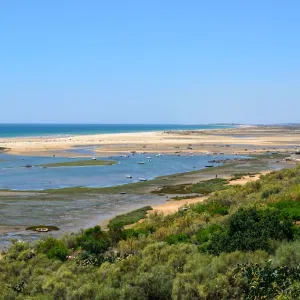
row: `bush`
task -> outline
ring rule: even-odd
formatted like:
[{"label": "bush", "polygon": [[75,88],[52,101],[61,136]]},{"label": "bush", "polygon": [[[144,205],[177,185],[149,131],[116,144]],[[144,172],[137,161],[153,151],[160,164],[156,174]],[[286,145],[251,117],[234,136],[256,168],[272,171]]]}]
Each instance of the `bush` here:
[{"label": "bush", "polygon": [[290,218],[296,221],[300,220],[300,202],[292,200],[284,200],[279,202],[271,203],[269,205],[270,207],[274,207],[279,210],[280,210],[282,216]]},{"label": "bush", "polygon": [[46,254],[49,259],[58,259],[62,261],[65,261],[67,258],[68,253],[68,249],[67,248],[63,242],[52,237],[51,237],[46,240],[40,243],[39,248],[42,252]]},{"label": "bush", "polygon": [[182,233],[178,234],[173,234],[169,236],[168,235],[167,242],[170,246],[172,244],[183,243],[189,243],[190,241],[190,239],[186,233]]},{"label": "bush", "polygon": [[77,242],[79,246],[83,249],[92,254],[100,254],[107,250],[110,246],[110,242],[107,234],[102,231],[101,230],[100,226],[95,226],[95,227],[85,230],[81,236],[77,237]]},{"label": "bush", "polygon": [[271,195],[280,193],[281,189],[281,187],[277,186],[271,186],[273,187],[268,187],[263,190],[261,194],[261,198],[264,199],[268,198]]},{"label": "bush", "polygon": [[108,225],[109,228],[111,229],[115,229],[116,227],[120,228],[126,225],[133,224],[146,217],[147,211],[152,210],[152,207],[150,206],[146,206],[139,209],[129,212],[129,213],[117,216],[111,220],[110,221]]},{"label": "bush", "polygon": [[223,232],[220,232],[213,236],[211,246],[209,250],[214,254],[219,254],[222,252],[230,252],[238,250],[245,251],[252,251],[260,249],[267,251],[271,251],[271,240],[291,240],[293,237],[293,224],[288,220],[282,220],[280,213],[280,211],[267,209],[265,210],[258,210],[254,208],[248,209],[240,209],[228,219],[227,230]]},{"label": "bush", "polygon": [[209,216],[220,215],[227,215],[228,213],[228,207],[220,205],[220,204],[216,202],[210,201],[211,202],[195,204],[191,207],[193,211],[194,211],[200,214],[206,212],[207,212],[211,215]]},{"label": "bush", "polygon": [[294,297],[291,299],[299,299],[300,295],[299,285],[297,289],[294,284],[300,280],[300,264],[293,267],[282,266],[275,268],[271,268],[271,262],[267,262],[267,263],[261,266],[257,264],[251,264],[239,265],[235,270],[235,277],[242,276],[245,280],[245,285],[244,290],[246,299],[273,299],[281,294],[287,295]]}]

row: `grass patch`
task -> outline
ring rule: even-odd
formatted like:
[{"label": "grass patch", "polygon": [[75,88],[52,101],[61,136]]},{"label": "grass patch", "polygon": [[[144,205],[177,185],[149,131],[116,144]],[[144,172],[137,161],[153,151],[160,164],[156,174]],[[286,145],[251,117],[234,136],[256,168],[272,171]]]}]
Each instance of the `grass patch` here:
[{"label": "grass patch", "polygon": [[178,201],[188,199],[192,199],[197,198],[202,196],[201,194],[198,194],[194,195],[180,196],[176,196],[170,199],[173,200]]},{"label": "grass patch", "polygon": [[244,176],[255,177],[256,174],[259,174],[257,173],[251,173],[247,172],[249,173],[239,173],[233,174],[233,176],[229,179],[231,180],[235,180],[242,179]]},{"label": "grass patch", "polygon": [[130,212],[126,214],[119,215],[114,218],[109,222],[108,227],[111,228],[118,227],[122,227],[126,225],[132,224],[137,222],[145,217],[147,213],[147,211],[152,210],[152,207],[150,206],[146,206],[141,208]]},{"label": "grass patch", "polygon": [[55,163],[43,164],[42,164],[38,166],[45,167],[67,167],[86,166],[102,166],[113,165],[117,163],[116,161],[102,160],[82,160],[78,161],[62,162]]},{"label": "grass patch", "polygon": [[59,228],[55,226],[37,225],[39,226],[31,226],[26,228],[26,230],[28,230],[37,231],[35,230],[39,228],[48,229],[48,231],[52,231],[59,230]]},{"label": "grass patch", "polygon": [[227,207],[216,202],[210,202],[206,203],[198,203],[191,206],[192,210],[200,214],[204,213],[208,213],[210,216],[219,215],[227,215],[228,213],[228,207]]},{"label": "grass patch", "polygon": [[206,195],[212,193],[212,192],[222,190],[228,188],[227,183],[228,185],[228,180],[220,178],[214,178],[216,179],[212,179],[204,181],[194,184],[184,184],[165,186],[162,187],[158,190],[152,191],[153,193],[174,194],[194,194],[192,193],[204,194]]}]

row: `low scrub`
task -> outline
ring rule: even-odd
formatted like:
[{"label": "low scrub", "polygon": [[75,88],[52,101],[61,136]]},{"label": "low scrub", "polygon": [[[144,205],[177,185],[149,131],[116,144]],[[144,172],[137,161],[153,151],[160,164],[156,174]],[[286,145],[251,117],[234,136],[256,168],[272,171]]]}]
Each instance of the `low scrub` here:
[{"label": "low scrub", "polygon": [[109,222],[108,227],[111,229],[117,227],[123,227],[126,225],[132,224],[137,222],[142,219],[146,216],[148,211],[153,209],[152,208],[151,206],[146,206],[141,208],[130,212],[126,214],[119,215],[114,218]]},{"label": "low scrub", "polygon": [[194,193],[207,195],[213,192],[229,188],[228,184],[228,180],[220,178],[214,178],[216,179],[212,179],[204,181],[194,184],[186,184],[174,185],[164,186],[162,187],[158,190],[153,191],[153,193],[168,194],[192,194]]}]

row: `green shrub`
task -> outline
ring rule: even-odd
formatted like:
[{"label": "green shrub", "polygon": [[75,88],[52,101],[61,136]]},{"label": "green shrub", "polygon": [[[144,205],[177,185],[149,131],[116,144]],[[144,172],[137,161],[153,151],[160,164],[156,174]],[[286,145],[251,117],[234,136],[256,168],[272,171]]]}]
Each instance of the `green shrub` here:
[{"label": "green shrub", "polygon": [[268,198],[271,195],[280,193],[281,189],[281,187],[277,186],[271,186],[273,187],[268,187],[264,188],[261,194],[261,198],[264,199]]},{"label": "green shrub", "polygon": [[216,202],[211,201],[209,202],[196,204],[192,206],[192,210],[200,214],[206,212],[208,212],[211,216],[218,215],[224,215],[228,214],[228,207],[220,205],[220,204]]},{"label": "green shrub", "polygon": [[64,244],[60,244],[60,245],[54,247],[50,249],[47,253],[48,258],[51,259],[57,258],[58,259],[62,261],[65,261],[67,258],[68,253],[68,249],[66,248]]},{"label": "green shrub", "polygon": [[296,221],[299,220],[300,220],[300,203],[299,201],[289,200],[282,200],[284,201],[279,201],[274,203],[270,203],[269,205],[270,207],[274,207],[279,210],[284,217],[288,217]]},{"label": "green shrub", "polygon": [[184,184],[174,185],[164,186],[162,187],[158,190],[153,191],[153,193],[166,194],[190,194],[194,193],[201,194],[209,194],[213,192],[229,188],[231,187],[226,184],[228,184],[228,180],[220,178],[216,178],[208,180],[207,180],[194,184]]},{"label": "green shrub", "polygon": [[185,233],[182,233],[178,234],[173,234],[169,236],[168,235],[167,242],[170,246],[172,244],[183,243],[189,243],[190,241],[190,240],[189,236]]},{"label": "green shrub", "polygon": [[153,210],[151,206],[146,206],[139,209],[129,212],[129,213],[117,216],[111,220],[110,221],[108,225],[109,228],[111,229],[115,229],[118,227],[123,227],[123,226],[135,223],[144,218],[149,210]]},{"label": "green shrub", "polygon": [[39,250],[46,254],[49,259],[58,259],[62,261],[65,261],[67,258],[68,253],[68,249],[67,248],[63,242],[52,237],[49,238],[39,244]]},{"label": "green shrub", "polygon": [[254,208],[249,209],[240,209],[228,219],[227,230],[223,232],[218,233],[212,237],[212,241],[210,247],[210,251],[214,254],[219,254],[222,252],[230,252],[238,250],[245,251],[252,251],[260,249],[268,251],[271,251],[271,240],[291,240],[293,237],[293,224],[288,220],[282,218],[279,210],[272,210],[268,209],[264,210],[258,210]]},{"label": "green shrub", "polygon": [[92,254],[100,254],[107,250],[109,248],[110,244],[109,238],[107,234],[101,230],[100,226],[95,226],[95,227],[85,230],[82,235],[77,237],[77,244],[83,249]]},{"label": "green shrub", "polygon": [[[291,296],[293,297],[288,299],[299,299],[300,295],[299,281],[300,279],[300,264],[292,267],[282,266],[275,268],[271,268],[271,262],[267,262],[265,265],[252,264],[238,265],[234,272],[235,272],[235,278],[240,276],[245,279],[244,292],[247,299],[273,299],[281,294],[285,294],[287,296]],[[298,284],[297,289],[295,284]]]}]

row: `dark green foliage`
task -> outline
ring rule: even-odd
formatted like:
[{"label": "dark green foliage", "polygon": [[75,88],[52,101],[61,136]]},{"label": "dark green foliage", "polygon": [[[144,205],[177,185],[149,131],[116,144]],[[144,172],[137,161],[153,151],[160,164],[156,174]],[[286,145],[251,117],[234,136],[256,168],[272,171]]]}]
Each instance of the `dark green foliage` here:
[{"label": "dark green foliage", "polygon": [[212,242],[210,247],[210,251],[215,254],[219,254],[222,252],[230,252],[238,250],[247,251],[254,251],[258,249],[269,251],[271,250],[271,246],[270,242],[273,240],[291,240],[293,237],[293,225],[291,221],[282,218],[279,210],[272,210],[268,209],[264,210],[258,210],[254,208],[249,209],[240,209],[228,219],[227,230],[217,234],[212,237]]},{"label": "dark green foliage", "polygon": [[169,236],[168,235],[167,242],[170,246],[172,244],[183,243],[189,243],[190,241],[189,237],[188,235],[184,233],[179,233],[181,234],[173,234]]},{"label": "dark green foliage", "polygon": [[204,228],[199,230],[196,234],[196,238],[199,245],[199,250],[202,252],[208,252],[208,250],[210,246],[212,238],[212,237],[225,231],[225,230],[224,226],[217,224],[212,224]]},{"label": "dark green foliage", "polygon": [[18,293],[21,293],[24,289],[26,285],[24,281],[20,281],[22,282],[19,282],[15,285],[11,287],[12,289],[13,290]]},{"label": "dark green foliage", "polygon": [[264,265],[252,264],[238,265],[234,272],[236,277],[240,276],[246,279],[246,283],[244,287],[245,299],[273,299],[277,296],[281,294],[292,297],[291,299],[299,299],[300,295],[300,289],[291,288],[295,282],[300,280],[300,265],[292,267],[283,266],[275,268],[272,268],[270,262],[268,263]]},{"label": "dark green foliage", "polygon": [[273,203],[270,203],[269,206],[277,208],[281,212],[282,216],[288,217],[296,221],[300,220],[300,203],[299,201],[289,200],[286,200],[277,202]]},{"label": "dark green foliage", "polygon": [[85,230],[81,236],[77,237],[77,241],[78,245],[79,246],[86,251],[91,254],[100,254],[107,250],[110,246],[110,242],[109,238],[107,234],[101,230],[100,226],[95,226],[95,227]]},{"label": "dark green foliage", "polygon": [[64,261],[67,259],[68,251],[67,247],[65,246],[63,242],[52,237],[51,237],[46,240],[40,243],[39,245],[39,249],[48,256],[49,259],[54,259],[54,258]]},{"label": "dark green foliage", "polygon": [[128,229],[122,230],[121,236],[122,237],[120,238],[125,240],[129,238],[136,238],[141,235],[145,235],[146,236],[152,233],[150,229],[150,231],[145,229],[135,229],[132,228]]},{"label": "dark green foliage", "polygon": [[129,213],[117,216],[111,220],[110,221],[108,225],[108,226],[110,229],[114,229],[118,227],[122,227],[126,225],[132,224],[137,222],[145,217],[147,213],[147,211],[152,210],[152,207],[150,206],[146,206],[139,209],[129,212]]}]

